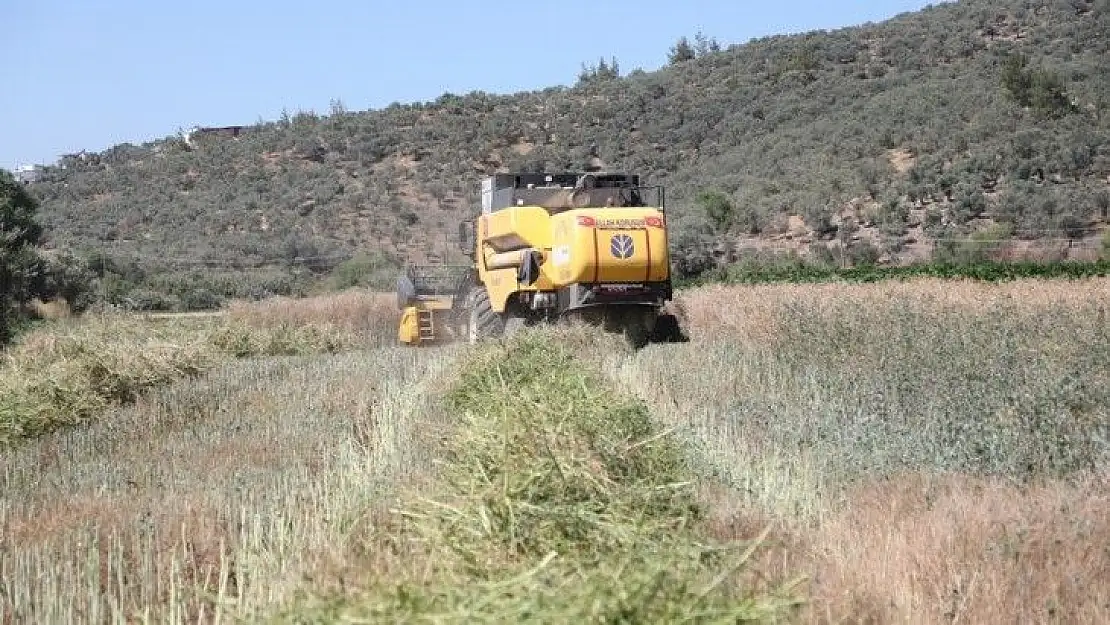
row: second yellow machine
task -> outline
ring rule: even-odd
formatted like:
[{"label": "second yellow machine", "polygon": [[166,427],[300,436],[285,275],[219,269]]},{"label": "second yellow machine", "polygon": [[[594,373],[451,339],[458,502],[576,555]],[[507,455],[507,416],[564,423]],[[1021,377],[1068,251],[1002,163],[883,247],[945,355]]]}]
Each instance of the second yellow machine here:
[{"label": "second yellow machine", "polygon": [[[686,340],[675,317],[662,310],[672,296],[671,266],[663,187],[642,187],[638,175],[615,173],[498,174],[483,180],[481,215],[460,227],[460,241],[473,263],[452,276],[450,324],[445,330],[472,342],[508,334],[528,325],[576,317],[624,334],[633,345]],[[413,325],[420,303],[409,300],[408,325]],[[403,316],[401,338],[418,337],[420,332],[406,331]]]}]

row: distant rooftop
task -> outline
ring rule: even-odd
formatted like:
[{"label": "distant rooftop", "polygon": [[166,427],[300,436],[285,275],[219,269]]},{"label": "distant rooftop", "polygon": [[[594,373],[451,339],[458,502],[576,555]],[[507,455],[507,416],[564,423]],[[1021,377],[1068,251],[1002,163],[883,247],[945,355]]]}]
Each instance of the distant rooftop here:
[{"label": "distant rooftop", "polygon": [[234,125],[230,126],[207,126],[205,127],[195,126],[182,134],[185,143],[192,146],[195,138],[202,136],[210,136],[214,135],[219,136],[238,137],[247,130],[247,126],[241,125]]},{"label": "distant rooftop", "polygon": [[20,182],[24,184],[28,184],[37,181],[41,167],[38,165],[17,165],[13,172],[14,177]]}]

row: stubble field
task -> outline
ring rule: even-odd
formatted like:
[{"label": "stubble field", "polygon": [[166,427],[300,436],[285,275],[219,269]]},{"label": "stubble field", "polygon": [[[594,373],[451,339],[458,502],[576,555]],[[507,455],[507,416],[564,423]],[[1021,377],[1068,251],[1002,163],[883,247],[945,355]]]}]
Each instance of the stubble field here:
[{"label": "stubble field", "polygon": [[180,321],[97,317],[42,327],[7,353],[0,376],[0,523],[0,623],[97,621],[210,622],[221,620],[478,622],[595,620],[729,622],[1107,622],[1110,616],[1110,339],[1110,280],[1022,281],[1004,284],[924,280],[863,285],[704,287],[680,293],[677,303],[693,341],[632,352],[618,339],[580,328],[530,331],[509,343],[407,350],[391,344],[395,313],[387,296],[354,292],[308,301],[234,306],[224,318]]}]

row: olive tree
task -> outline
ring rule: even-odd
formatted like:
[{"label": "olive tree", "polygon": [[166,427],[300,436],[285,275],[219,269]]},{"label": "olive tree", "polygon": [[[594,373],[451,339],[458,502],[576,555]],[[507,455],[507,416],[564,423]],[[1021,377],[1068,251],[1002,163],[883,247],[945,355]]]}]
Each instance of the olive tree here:
[{"label": "olive tree", "polygon": [[42,235],[42,229],[35,219],[38,203],[14,177],[10,172],[0,169],[0,344],[6,343],[10,338],[12,324],[30,300],[36,296],[42,284],[44,266],[38,250]]}]

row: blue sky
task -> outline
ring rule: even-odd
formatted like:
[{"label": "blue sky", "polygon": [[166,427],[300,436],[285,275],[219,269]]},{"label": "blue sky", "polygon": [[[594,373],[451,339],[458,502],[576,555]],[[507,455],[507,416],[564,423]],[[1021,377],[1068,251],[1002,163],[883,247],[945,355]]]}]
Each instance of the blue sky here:
[{"label": "blue sky", "polygon": [[717,0],[512,2],[431,0],[389,3],[351,0],[273,1],[0,0],[4,26],[0,51],[0,167],[55,161],[60,154],[87,149],[95,152],[123,142],[141,143],[196,125],[229,125],[276,119],[283,109],[326,112],[332,99],[340,100],[351,111],[477,90],[501,93],[573,83],[583,63],[615,57],[623,71],[660,68],[673,41],[701,30],[726,45],[766,35],[875,22],[928,4],[920,0],[795,0],[791,2],[754,2]]}]

